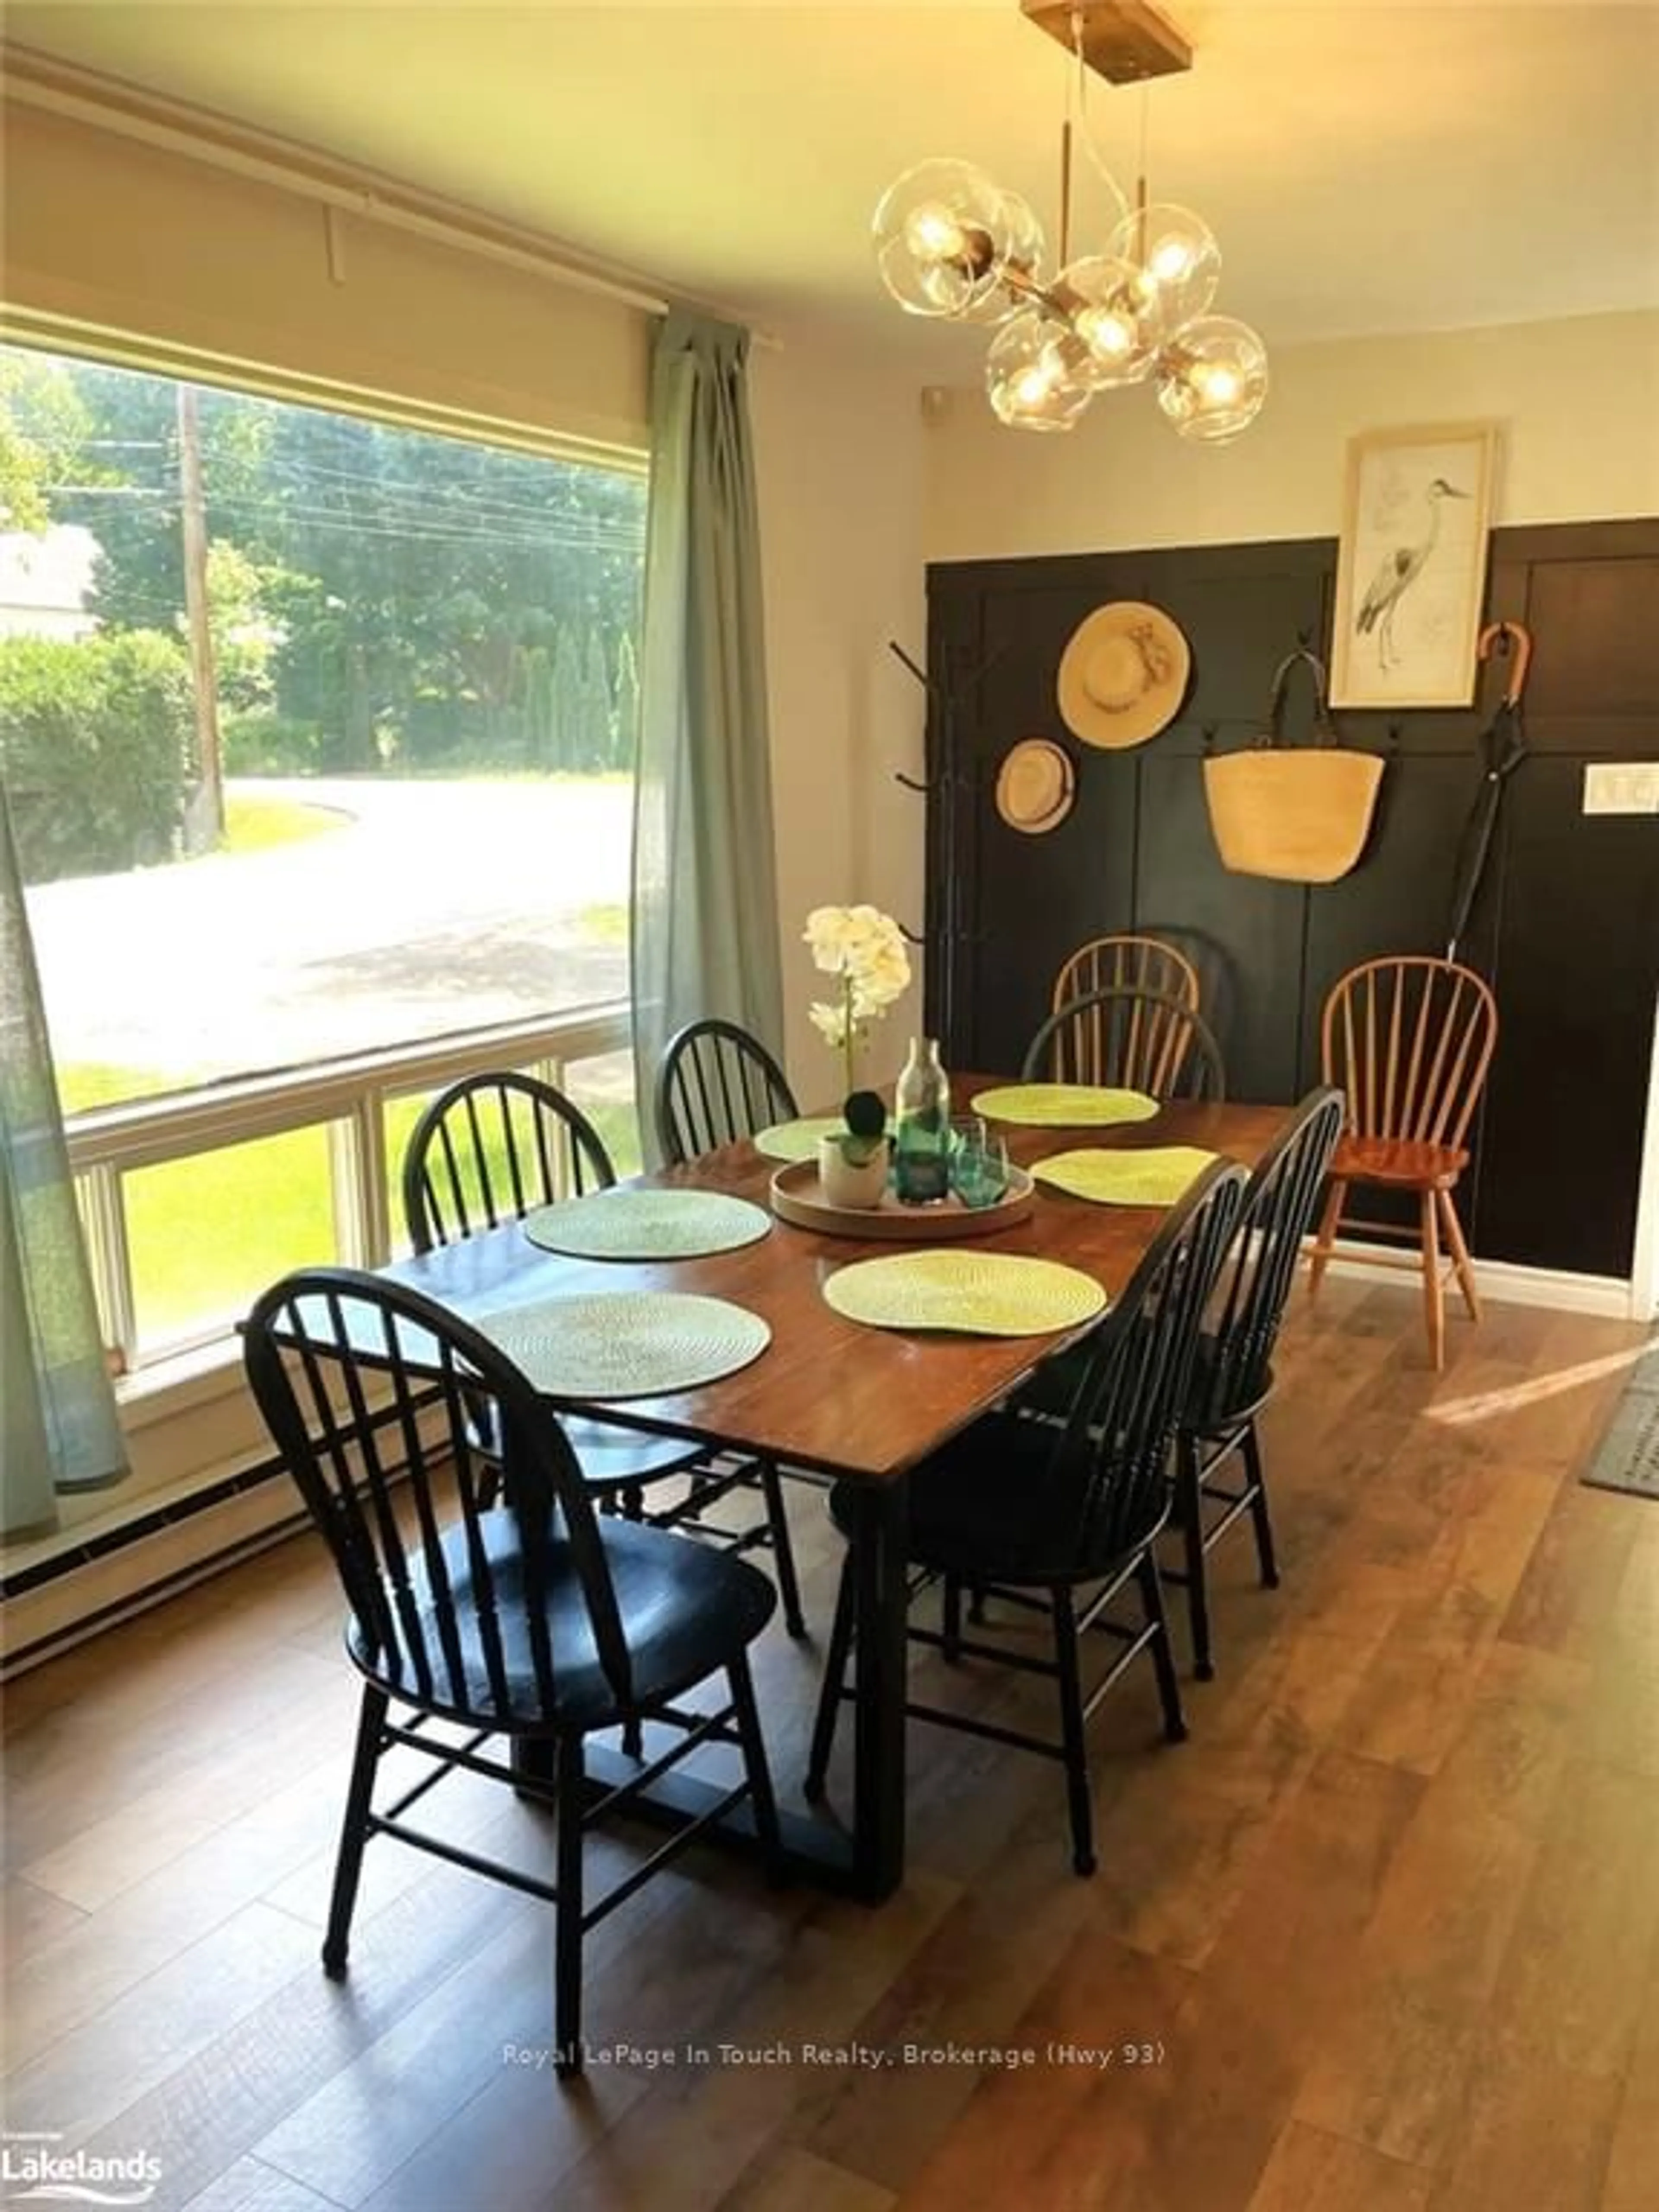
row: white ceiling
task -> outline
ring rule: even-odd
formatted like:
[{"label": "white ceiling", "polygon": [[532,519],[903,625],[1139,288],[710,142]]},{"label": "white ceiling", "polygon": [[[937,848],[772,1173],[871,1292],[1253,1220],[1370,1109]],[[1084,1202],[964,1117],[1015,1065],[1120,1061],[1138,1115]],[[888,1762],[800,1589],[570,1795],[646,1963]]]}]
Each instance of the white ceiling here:
[{"label": "white ceiling", "polygon": [[[5,17],[10,39],[300,139],[509,219],[764,324],[834,313],[866,344],[908,345],[925,374],[975,373],[980,348],[966,333],[915,325],[884,301],[868,257],[868,216],[890,177],[929,153],[971,157],[1052,216],[1069,64],[1061,49],[1020,18],[1017,0],[930,0],[824,6],[777,0],[714,7],[663,0],[636,5],[268,5],[246,0],[189,5],[15,0]],[[1170,1],[1198,49],[1194,71],[1146,94],[1154,195],[1194,204],[1213,224],[1224,253],[1220,308],[1253,321],[1272,343],[1533,319],[1659,305],[1659,3],[1476,5]],[[1091,81],[1093,132],[1121,174],[1133,173],[1143,94]],[[1080,180],[1073,250],[1104,228],[1105,196],[1086,172]]]}]

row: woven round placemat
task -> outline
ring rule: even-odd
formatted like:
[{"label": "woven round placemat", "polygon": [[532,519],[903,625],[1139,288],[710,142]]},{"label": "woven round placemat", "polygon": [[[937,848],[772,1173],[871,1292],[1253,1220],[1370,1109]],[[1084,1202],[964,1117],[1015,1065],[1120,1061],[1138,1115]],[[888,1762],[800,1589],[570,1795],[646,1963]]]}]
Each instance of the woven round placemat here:
[{"label": "woven round placemat", "polygon": [[973,1110],[990,1119],[1026,1127],[1083,1127],[1139,1122],[1153,1118],[1160,1109],[1158,1101],[1136,1091],[1050,1082],[996,1087],[979,1093],[970,1101]]},{"label": "woven round placemat", "polygon": [[772,1340],[769,1325],[759,1316],[726,1300],[672,1292],[620,1292],[551,1299],[478,1320],[476,1326],[520,1367],[537,1389],[552,1397],[577,1400],[621,1400],[691,1389],[736,1371],[758,1358]]},{"label": "woven round placemat", "polygon": [[714,1192],[620,1189],[603,1192],[532,1210],[523,1219],[524,1233],[539,1247],[582,1257],[622,1261],[659,1261],[700,1256],[741,1248],[766,1236],[771,1224],[768,1212],[744,1200]]},{"label": "woven round placemat", "polygon": [[1130,1206],[1167,1206],[1174,1204],[1218,1156],[1211,1152],[1188,1146],[1138,1150],[1082,1149],[1066,1152],[1034,1164],[1030,1171],[1036,1179],[1073,1195],[1098,1203]]},{"label": "woven round placemat", "polygon": [[757,1150],[769,1157],[791,1163],[817,1158],[819,1137],[846,1129],[844,1117],[838,1115],[805,1117],[768,1127],[757,1133],[751,1140]]},{"label": "woven round placemat", "polygon": [[872,1326],[895,1329],[945,1330],[1002,1336],[1038,1335],[1077,1326],[1104,1310],[1107,1294],[1096,1280],[1078,1270],[1047,1261],[1012,1255],[927,1249],[855,1262],[830,1273],[823,1285],[825,1301],[844,1317]]}]

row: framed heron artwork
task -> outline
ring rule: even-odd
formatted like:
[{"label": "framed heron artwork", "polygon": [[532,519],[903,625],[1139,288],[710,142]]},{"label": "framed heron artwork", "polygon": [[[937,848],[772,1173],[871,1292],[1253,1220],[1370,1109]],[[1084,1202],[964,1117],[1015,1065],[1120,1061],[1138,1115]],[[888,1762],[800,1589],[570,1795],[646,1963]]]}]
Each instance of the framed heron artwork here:
[{"label": "framed heron artwork", "polygon": [[1496,423],[1477,422],[1372,430],[1348,441],[1345,505],[1336,578],[1329,691],[1332,704],[1362,708],[1467,707],[1474,698],[1498,441]]}]

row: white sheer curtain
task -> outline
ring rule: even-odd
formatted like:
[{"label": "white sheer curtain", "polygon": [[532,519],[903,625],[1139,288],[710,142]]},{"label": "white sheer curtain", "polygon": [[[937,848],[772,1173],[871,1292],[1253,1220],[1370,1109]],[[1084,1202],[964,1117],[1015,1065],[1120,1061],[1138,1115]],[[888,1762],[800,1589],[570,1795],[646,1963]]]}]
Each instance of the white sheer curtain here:
[{"label": "white sheer curtain", "polygon": [[[675,312],[667,316],[656,340],[652,382],[652,477],[647,538],[631,921],[632,994],[636,1076],[643,1115],[666,1040],[688,1020],[718,1016],[738,1023],[779,1054],[782,1019],[757,498],[746,386],[747,332],[710,319]],[[654,1153],[654,1132],[643,1131],[648,1158]]]},{"label": "white sheer curtain", "polygon": [[52,1527],[59,1492],[108,1485],[126,1473],[125,1456],[102,1349],[90,1276],[68,1164],[44,1013],[3,777],[0,779],[0,1534],[14,1534]]}]

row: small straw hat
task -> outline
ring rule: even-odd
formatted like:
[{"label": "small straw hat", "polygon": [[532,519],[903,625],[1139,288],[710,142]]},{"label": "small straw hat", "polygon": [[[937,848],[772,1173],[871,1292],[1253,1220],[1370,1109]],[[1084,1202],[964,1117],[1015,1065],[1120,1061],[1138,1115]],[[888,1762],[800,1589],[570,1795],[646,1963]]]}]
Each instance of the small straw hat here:
[{"label": "small straw hat", "polygon": [[1017,742],[1003,758],[995,786],[995,804],[1001,818],[1013,829],[1030,835],[1043,834],[1057,827],[1071,810],[1075,793],[1075,771],[1070,755],[1057,742],[1043,738],[1028,738]]}]

